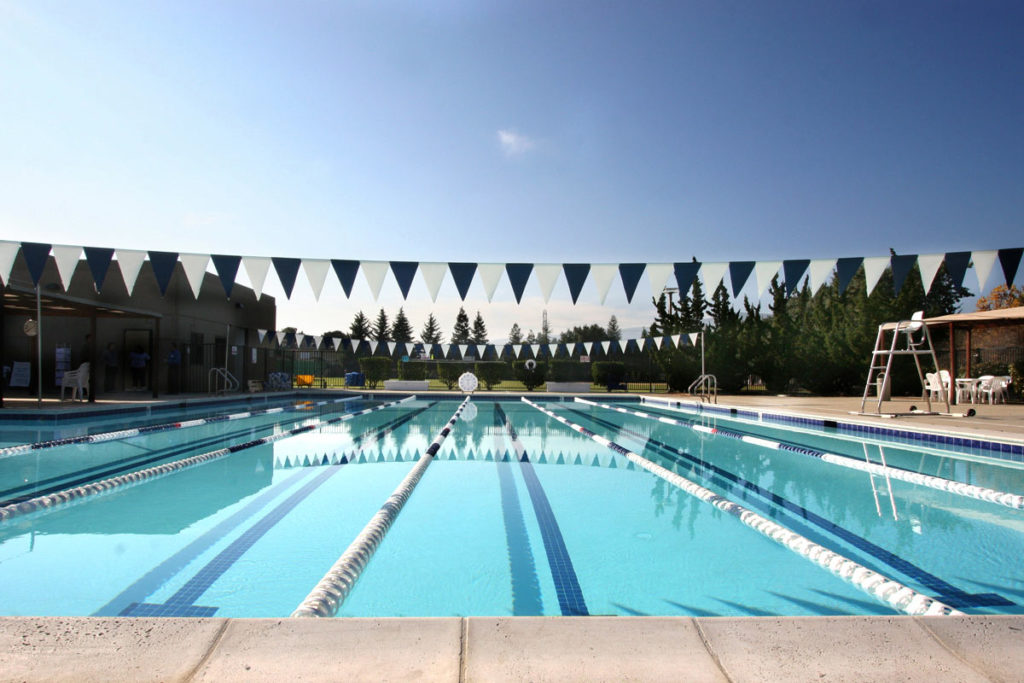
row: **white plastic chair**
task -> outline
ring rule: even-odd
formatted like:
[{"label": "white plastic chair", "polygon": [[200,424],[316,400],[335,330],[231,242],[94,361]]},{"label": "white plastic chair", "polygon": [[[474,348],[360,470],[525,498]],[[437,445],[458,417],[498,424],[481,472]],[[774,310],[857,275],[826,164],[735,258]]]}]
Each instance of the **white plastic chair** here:
[{"label": "white plastic chair", "polygon": [[911,317],[911,321],[899,330],[907,336],[907,349],[913,349],[922,344],[925,339],[925,335],[923,334],[916,338],[914,335],[922,331],[924,326],[923,319],[923,311],[915,311]]},{"label": "white plastic chair", "polygon": [[980,396],[987,396],[989,405],[998,402],[1006,402],[1009,382],[1008,378],[988,375],[981,377],[978,391]]},{"label": "white plastic chair", "polygon": [[930,400],[942,400],[944,395],[944,389],[939,375],[935,373],[926,373],[926,389],[929,393]]},{"label": "white plastic chair", "polygon": [[80,365],[76,370],[64,372],[61,383],[61,400],[64,400],[65,389],[70,387],[72,391],[71,400],[84,400],[85,396],[90,392],[90,363],[86,362]]}]

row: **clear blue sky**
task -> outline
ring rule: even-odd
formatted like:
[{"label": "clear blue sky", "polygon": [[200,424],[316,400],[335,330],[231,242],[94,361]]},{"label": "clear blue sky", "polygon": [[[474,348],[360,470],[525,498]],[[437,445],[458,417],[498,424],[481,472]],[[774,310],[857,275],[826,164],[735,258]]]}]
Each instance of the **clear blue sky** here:
[{"label": "clear blue sky", "polygon": [[[629,262],[753,260],[939,252],[1021,246],[1024,221],[1024,4],[1013,2],[401,2],[156,2],[0,0],[0,238],[189,252],[430,261]],[[348,303],[332,281],[319,307],[299,296],[280,310],[279,321],[317,332],[348,325],[354,309],[378,310],[363,286]],[[591,293],[573,310],[561,284],[549,309],[556,329],[618,313],[627,326],[650,322],[649,298],[642,282],[637,305],[625,307],[616,282],[604,308]],[[542,305],[532,283],[525,306],[516,307],[505,285],[489,307],[477,285],[466,308],[484,310],[494,338],[504,337],[511,319],[537,329]],[[418,283],[407,306],[416,325],[433,309],[448,332],[459,302],[447,288],[434,306]],[[390,280],[381,303],[393,314],[400,302]]]}]

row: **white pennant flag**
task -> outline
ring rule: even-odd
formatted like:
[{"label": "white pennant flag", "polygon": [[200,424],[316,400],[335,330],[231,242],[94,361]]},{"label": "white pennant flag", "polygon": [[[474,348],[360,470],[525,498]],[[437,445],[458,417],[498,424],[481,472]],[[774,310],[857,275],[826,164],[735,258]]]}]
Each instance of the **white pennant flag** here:
[{"label": "white pennant flag", "polygon": [[378,347],[378,342],[375,340],[370,340],[369,342],[371,355],[375,354]]},{"label": "white pennant flag", "polygon": [[681,344],[682,334],[678,334],[671,337],[671,339],[673,343],[676,348],[680,348]]},{"label": "white pennant flag", "polygon": [[918,255],[917,260],[921,276],[924,293],[927,294],[930,289],[939,268],[943,262],[945,257],[944,253],[926,254]]},{"label": "white pennant flag", "polygon": [[465,358],[469,345],[467,344],[459,344],[458,347],[459,353],[461,358]]},{"label": "white pennant flag", "polygon": [[451,344],[443,344],[439,345],[441,346],[444,358],[447,358],[450,352]]},{"label": "white pennant flag", "polygon": [[386,275],[389,269],[389,263],[382,261],[361,261],[360,266],[374,299],[377,300]]},{"label": "white pennant flag", "polygon": [[321,335],[316,335],[314,336],[315,348],[319,349],[321,345],[323,340],[323,336]]},{"label": "white pennant flag", "polygon": [[866,284],[866,294],[869,296],[876,285],[880,277],[890,262],[890,256],[885,256],[881,257],[868,257],[864,258],[863,265],[865,270]]},{"label": "white pennant flag", "polygon": [[530,347],[533,354],[534,358],[537,358],[539,353],[540,345],[538,344],[531,344]]},{"label": "white pennant flag", "polygon": [[397,342],[390,341],[386,343],[389,351],[389,355],[394,355],[395,350],[397,347]]},{"label": "white pennant flag", "polygon": [[476,345],[477,355],[478,359],[483,359],[485,355],[487,344],[483,344],[481,345]]},{"label": "white pennant flag", "polygon": [[692,345],[696,346],[698,338],[699,338],[700,334],[698,333],[689,333],[689,338]]},{"label": "white pennant flag", "polygon": [[283,346],[285,341],[286,333],[279,330],[276,334],[276,339],[279,346]]},{"label": "white pennant flag", "polygon": [[302,258],[302,266],[312,290],[315,300],[318,301],[325,283],[327,275],[331,267],[330,261],[326,259],[310,259]]},{"label": "white pennant flag", "polygon": [[777,261],[759,261],[755,263],[755,274],[758,290],[758,298],[760,299],[768,288],[772,279],[778,272],[782,265],[782,260]]},{"label": "white pennant flag", "polygon": [[653,337],[652,339],[657,349],[659,350],[661,349],[663,340],[662,337]]},{"label": "white pennant flag", "polygon": [[704,282],[705,295],[710,298],[721,283],[729,264],[722,262],[714,262],[712,263],[701,263],[700,272]]},{"label": "white pennant flag", "polygon": [[810,294],[813,295],[823,286],[836,267],[837,259],[834,258],[830,259],[815,259],[810,262],[809,267],[810,289]]},{"label": "white pennant flag", "polygon": [[342,338],[338,337],[333,337],[331,338],[333,349],[336,351],[340,351],[341,349]]},{"label": "white pennant flag", "polygon": [[613,264],[592,264],[590,272],[598,291],[600,302],[603,306],[612,282],[619,271],[617,265]]},{"label": "white pennant flag", "polygon": [[670,263],[659,263],[657,264],[648,264],[646,270],[649,278],[652,294],[656,300],[661,295],[667,283],[669,278],[674,272],[674,266]]},{"label": "white pennant flag", "polygon": [[548,345],[549,355],[553,358],[556,356],[558,345],[557,343],[553,343]]},{"label": "white pennant flag", "polygon": [[257,330],[258,334],[259,343],[262,344],[265,338],[267,333],[267,329],[259,329]]},{"label": "white pennant flag", "polygon": [[513,344],[512,347],[515,358],[519,359],[522,349],[522,345],[520,344]]},{"label": "white pennant flag", "polygon": [[124,280],[129,296],[132,295],[136,281],[142,265],[146,257],[145,251],[119,249],[115,251],[116,258]]},{"label": "white pennant flag", "polygon": [[353,339],[349,339],[353,354],[354,353],[356,352],[361,341],[362,340]]},{"label": "white pennant flag", "polygon": [[448,265],[445,263],[429,262],[429,263],[419,263],[419,270],[430,294],[432,301],[436,302],[437,297],[445,275],[448,270]]},{"label": "white pennant flag", "polygon": [[975,271],[978,278],[979,288],[979,294],[984,291],[998,254],[997,250],[972,251],[972,259]]},{"label": "white pennant flag", "polygon": [[587,356],[591,355],[592,351],[593,343],[591,342],[583,342],[583,346]]},{"label": "white pennant flag", "polygon": [[296,333],[296,343],[298,348],[303,348],[305,345],[306,335],[302,333]]},{"label": "white pennant flag", "polygon": [[606,355],[608,354],[610,349],[611,343],[610,339],[609,341],[602,341],[601,344],[604,351]]},{"label": "white pennant flag", "polygon": [[187,280],[193,292],[194,298],[198,299],[199,294],[210,258],[208,254],[184,254],[179,254],[179,260],[181,263]]},{"label": "white pennant flag", "polygon": [[541,290],[545,303],[549,302],[550,297],[559,275],[562,271],[562,266],[558,264],[535,264],[533,270]]},{"label": "white pennant flag", "polygon": [[0,276],[5,284],[9,284],[11,271],[20,247],[20,242],[0,241]]},{"label": "white pennant flag", "polygon": [[82,247],[78,246],[53,245],[51,248],[62,286],[66,291],[82,253]]},{"label": "white pennant flag", "polygon": [[482,263],[478,265],[477,271],[480,276],[488,302],[490,302],[502,275],[505,271],[505,264]]},{"label": "white pennant flag", "polygon": [[270,258],[262,257],[254,257],[242,256],[242,262],[256,298],[258,301],[260,299],[267,275],[269,269],[272,263]]}]

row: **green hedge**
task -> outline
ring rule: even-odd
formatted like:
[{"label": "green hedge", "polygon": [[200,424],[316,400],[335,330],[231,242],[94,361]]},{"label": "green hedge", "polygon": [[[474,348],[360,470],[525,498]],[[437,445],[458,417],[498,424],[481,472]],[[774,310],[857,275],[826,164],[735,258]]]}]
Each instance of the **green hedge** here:
[{"label": "green hedge", "polygon": [[504,363],[498,363],[490,362],[486,363],[480,362],[475,363],[475,373],[480,381],[483,383],[487,390],[491,390],[493,386],[498,384],[506,378],[508,374],[508,366]]},{"label": "green hedge", "polygon": [[536,387],[543,385],[546,380],[547,365],[543,362],[537,362],[535,367],[531,370],[526,367],[526,361],[517,361],[514,365],[516,377],[523,383],[528,391],[532,391]]},{"label": "green hedge", "polygon": [[456,385],[461,374],[473,367],[467,363],[446,363],[438,362],[437,367],[438,379],[446,385],[447,389],[452,390]]},{"label": "green hedge", "polygon": [[626,369],[624,363],[615,361],[601,361],[593,363],[592,371],[594,383],[608,387],[615,385],[622,384],[625,377]]},{"label": "green hedge", "polygon": [[548,381],[564,382],[574,382],[585,381],[589,382],[591,379],[591,369],[590,364],[581,363],[577,360],[561,359],[558,359],[549,361],[549,370],[547,378]]},{"label": "green hedge", "polygon": [[372,357],[359,358],[359,362],[360,368],[365,377],[367,387],[373,389],[381,382],[389,378],[393,368],[393,364],[391,358],[376,356]]},{"label": "green hedge", "polygon": [[405,380],[421,380],[426,379],[426,364],[421,362],[401,362],[399,365],[399,378]]}]

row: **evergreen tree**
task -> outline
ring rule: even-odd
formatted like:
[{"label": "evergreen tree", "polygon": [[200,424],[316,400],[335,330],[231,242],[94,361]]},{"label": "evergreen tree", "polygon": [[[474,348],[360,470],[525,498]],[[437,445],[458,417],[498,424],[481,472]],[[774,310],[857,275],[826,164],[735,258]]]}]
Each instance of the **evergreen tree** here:
[{"label": "evergreen tree", "polygon": [[390,330],[388,318],[383,308],[382,307],[371,331],[372,339],[381,342],[391,341]]},{"label": "evergreen tree", "polygon": [[686,309],[681,311],[682,323],[682,327],[681,332],[694,332],[704,327],[704,320],[707,308],[707,303],[701,283],[700,278],[695,278],[691,287],[692,295],[685,300],[688,302]]},{"label": "evergreen tree", "polygon": [[414,332],[408,319],[404,313],[404,309],[401,308],[396,316],[391,328],[390,336],[392,341],[408,343],[413,341]]},{"label": "evergreen tree", "polygon": [[351,339],[360,340],[367,340],[371,338],[370,321],[360,310],[355,316],[350,326],[350,335]]},{"label": "evergreen tree", "polygon": [[480,312],[478,311],[473,322],[472,329],[472,333],[470,339],[470,343],[477,344],[488,344],[487,328]]},{"label": "evergreen tree", "polygon": [[616,316],[612,315],[609,321],[606,329],[607,339],[617,341],[621,339],[621,331]]},{"label": "evergreen tree", "polygon": [[508,343],[513,344],[523,344],[523,335],[521,329],[517,323],[514,323],[509,333]]},{"label": "evergreen tree", "polygon": [[530,329],[523,343],[528,344],[532,344],[539,343],[536,336],[532,329]]},{"label": "evergreen tree", "polygon": [[607,332],[602,326],[595,324],[589,324],[584,326],[576,326],[561,333],[557,341],[561,343],[566,343],[597,342],[610,339]]},{"label": "evergreen tree", "polygon": [[451,343],[456,344],[466,344],[470,342],[471,335],[468,315],[466,313],[463,307],[460,307],[451,337]]},{"label": "evergreen tree", "polygon": [[436,318],[430,313],[421,334],[421,341],[425,344],[440,344],[443,340],[443,336]]}]

